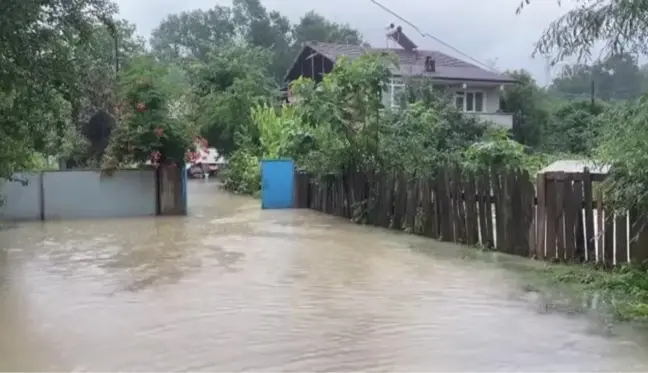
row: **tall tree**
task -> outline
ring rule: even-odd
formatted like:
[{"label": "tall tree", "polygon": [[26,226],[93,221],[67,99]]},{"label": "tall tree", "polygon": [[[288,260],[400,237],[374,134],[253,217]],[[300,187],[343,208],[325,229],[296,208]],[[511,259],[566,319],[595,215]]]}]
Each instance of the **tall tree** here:
[{"label": "tall tree", "polygon": [[606,101],[619,100],[624,100],[638,97],[642,92],[645,78],[638,66],[634,57],[628,54],[614,55],[592,65],[577,64],[565,67],[560,76],[553,80],[549,90],[559,97],[569,99],[588,99],[593,93],[596,98]]},{"label": "tall tree", "polygon": [[596,138],[600,131],[598,127],[601,124],[596,120],[598,116],[602,114],[607,107],[603,102],[596,100],[594,104],[589,100],[576,100],[558,104],[546,126],[544,140],[544,148],[548,151],[575,154],[582,154],[587,155],[596,144]]},{"label": "tall tree", "polygon": [[545,92],[539,87],[529,72],[522,70],[506,72],[519,83],[507,88],[504,94],[504,111],[513,113],[516,122],[513,128],[513,136],[516,141],[526,145],[535,147],[541,145],[544,130],[549,117],[549,108],[550,104],[549,99]]},{"label": "tall tree", "polygon": [[215,147],[220,153],[226,156],[230,155],[237,147],[237,140],[243,139],[254,142],[258,140],[258,135],[251,124],[250,109],[253,105],[271,101],[272,94],[276,92],[278,88],[274,83],[266,62],[270,59],[270,51],[261,48],[242,45],[233,45],[211,55],[209,62],[195,65],[190,72],[190,79],[193,89],[194,120],[211,146]]},{"label": "tall tree", "polygon": [[291,25],[288,19],[276,11],[269,11],[257,0],[233,0],[233,7],[234,21],[239,33],[248,44],[273,51],[270,63],[269,69],[278,82],[285,74],[291,61],[294,57],[290,47],[291,43]]},{"label": "tall tree", "polygon": [[338,43],[359,45],[363,43],[362,37],[358,30],[352,28],[346,24],[339,24],[328,20],[314,11],[309,11],[300,19],[299,23],[295,25],[292,32],[294,43],[299,46],[302,42],[310,41],[314,41]]},{"label": "tall tree", "polygon": [[0,152],[0,177],[8,177],[13,172],[28,166],[34,151],[44,151],[47,146],[46,140],[54,132],[61,132],[69,121],[69,102],[75,91],[77,76],[74,48],[87,43],[93,31],[93,26],[103,20],[110,19],[116,10],[113,4],[106,0],[5,0],[0,15],[0,98],[0,136],[3,142]]},{"label": "tall tree", "polygon": [[231,9],[223,6],[217,6],[208,10],[197,10],[170,15],[165,19],[153,30],[150,42],[153,54],[163,60],[172,61],[184,57],[191,57],[203,60],[211,50],[229,43],[234,36],[235,32]]}]

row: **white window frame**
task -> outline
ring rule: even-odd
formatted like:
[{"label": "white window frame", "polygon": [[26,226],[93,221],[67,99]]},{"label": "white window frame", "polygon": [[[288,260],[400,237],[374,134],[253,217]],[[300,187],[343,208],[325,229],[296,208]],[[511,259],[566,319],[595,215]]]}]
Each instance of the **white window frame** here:
[{"label": "white window frame", "polygon": [[[482,90],[463,90],[459,90],[455,92],[454,97],[454,104],[456,108],[456,102],[458,97],[463,97],[463,107],[460,111],[468,113],[486,113],[487,93]],[[482,110],[480,111],[475,110],[476,106],[476,102],[475,95],[477,93],[482,93]],[[473,93],[473,101],[472,110],[467,110],[467,93]]]},{"label": "white window frame", "polygon": [[393,109],[400,107],[400,100],[397,99],[396,95],[395,88],[400,88],[400,91],[403,92],[405,88],[405,84],[403,80],[399,78],[391,78],[390,81],[388,95],[389,99],[388,104]]}]

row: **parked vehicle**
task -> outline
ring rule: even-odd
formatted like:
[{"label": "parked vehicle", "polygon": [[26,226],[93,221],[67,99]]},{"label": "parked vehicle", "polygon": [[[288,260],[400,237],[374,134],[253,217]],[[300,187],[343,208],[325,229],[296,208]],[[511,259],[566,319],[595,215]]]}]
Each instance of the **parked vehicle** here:
[{"label": "parked vehicle", "polygon": [[221,169],[225,166],[226,162],[224,158],[220,156],[215,148],[197,148],[198,158],[193,162],[188,162],[187,167],[187,176],[193,178],[202,178],[207,174],[210,176],[216,176]]}]

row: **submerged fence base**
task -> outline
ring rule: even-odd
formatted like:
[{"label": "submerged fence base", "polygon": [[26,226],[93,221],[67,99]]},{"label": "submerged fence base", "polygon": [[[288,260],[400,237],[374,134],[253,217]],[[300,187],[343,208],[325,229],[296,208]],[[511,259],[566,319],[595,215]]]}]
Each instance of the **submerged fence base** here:
[{"label": "submerged fence base", "polygon": [[[307,208],[350,219],[356,222],[405,231],[444,241],[492,248],[505,253],[553,261],[600,262],[610,266],[630,262],[641,262],[648,257],[648,234],[633,231],[633,218],[623,214],[618,216],[606,211],[602,196],[598,196],[595,204],[592,199],[592,183],[601,180],[569,174],[539,176],[535,187],[526,171],[490,170],[475,172],[455,168],[440,170],[431,178],[409,178],[402,174],[368,174],[354,171],[313,180],[305,173],[295,173],[294,207]],[[630,243],[633,236],[641,238]]]}]

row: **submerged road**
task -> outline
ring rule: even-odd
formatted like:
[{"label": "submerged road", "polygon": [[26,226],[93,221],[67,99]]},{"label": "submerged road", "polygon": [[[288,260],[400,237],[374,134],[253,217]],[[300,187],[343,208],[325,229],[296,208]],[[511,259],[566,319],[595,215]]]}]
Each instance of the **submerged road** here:
[{"label": "submerged road", "polygon": [[550,295],[528,291],[518,273],[501,262],[522,263],[525,259],[474,260],[476,250],[355,224],[311,211],[260,211],[258,200],[221,192],[215,183],[190,182],[190,217],[26,223],[0,232],[0,370],[12,371],[404,371],[648,371],[648,335],[642,330],[621,326],[610,329],[593,315],[551,309]]}]

